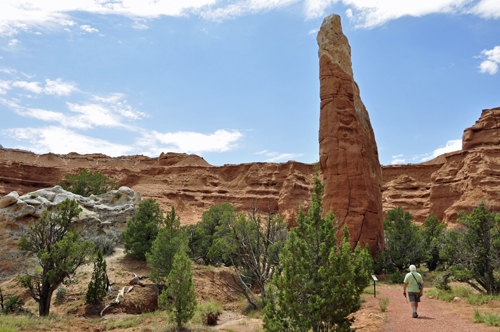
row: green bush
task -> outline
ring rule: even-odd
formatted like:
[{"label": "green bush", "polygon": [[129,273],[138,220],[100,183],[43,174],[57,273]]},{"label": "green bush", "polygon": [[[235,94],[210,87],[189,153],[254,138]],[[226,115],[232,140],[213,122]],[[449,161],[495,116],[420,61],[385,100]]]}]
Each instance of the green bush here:
[{"label": "green bush", "polygon": [[107,232],[106,234],[102,234],[96,235],[94,234],[88,237],[84,237],[84,239],[95,244],[96,250],[101,249],[101,250],[105,256],[111,255],[114,251],[114,249],[118,244],[120,240],[120,235],[116,232]]},{"label": "green bush", "polygon": [[85,169],[77,174],[66,174],[64,181],[60,182],[56,182],[56,184],[61,186],[64,189],[81,196],[88,197],[93,194],[94,195],[98,195],[103,194],[111,190],[115,190],[118,186],[117,182],[111,180],[103,174],[99,172],[94,172],[88,171]]},{"label": "green bush", "polygon": [[450,285],[449,287],[449,282],[450,274],[447,273],[443,275],[436,278],[433,282],[433,283],[437,289],[443,290],[446,291],[450,291],[451,289]]},{"label": "green bush", "polygon": [[197,311],[201,314],[202,318],[204,324],[209,325],[216,325],[218,317],[222,314],[223,311],[221,305],[215,302],[211,302],[198,307]]},{"label": "green bush", "polygon": [[474,321],[474,323],[483,323],[487,325],[494,326],[500,326],[500,318],[498,313],[486,313],[483,315],[476,309],[475,309],[473,317]]},{"label": "green bush", "polygon": [[24,302],[20,296],[13,296],[8,300],[4,302],[4,313],[8,314],[9,313],[15,313],[22,309],[24,305]]},{"label": "green bush", "polygon": [[66,288],[62,285],[60,286],[59,286],[56,292],[56,300],[58,301],[62,301],[66,295]]},{"label": "green bush", "polygon": [[403,284],[404,282],[404,277],[400,271],[398,270],[392,274],[390,278],[391,283],[396,284]]}]

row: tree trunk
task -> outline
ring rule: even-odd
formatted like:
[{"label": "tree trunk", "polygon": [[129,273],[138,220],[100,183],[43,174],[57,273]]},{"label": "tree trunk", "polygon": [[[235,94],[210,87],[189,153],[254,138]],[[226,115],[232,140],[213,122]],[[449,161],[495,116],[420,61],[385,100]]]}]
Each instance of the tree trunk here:
[{"label": "tree trunk", "polygon": [[39,309],[39,315],[40,317],[49,315],[51,298],[53,293],[53,291],[51,290],[47,290],[40,294]]}]

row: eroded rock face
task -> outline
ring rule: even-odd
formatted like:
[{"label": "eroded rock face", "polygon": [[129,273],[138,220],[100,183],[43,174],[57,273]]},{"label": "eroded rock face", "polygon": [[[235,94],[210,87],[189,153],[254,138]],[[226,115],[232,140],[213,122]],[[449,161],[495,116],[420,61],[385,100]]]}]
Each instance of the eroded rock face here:
[{"label": "eroded rock face", "polygon": [[120,186],[126,186],[142,194],[143,198],[154,198],[166,212],[174,205],[177,213],[181,216],[181,224],[192,224],[200,221],[202,213],[213,206],[227,202],[231,203],[240,212],[250,210],[253,200],[263,213],[269,208],[280,214],[287,222],[294,223],[300,203],[308,206],[312,191],[313,165],[290,161],[286,163],[251,163],[235,165],[212,166],[199,156],[175,153],[165,153],[156,158],[141,156],[130,156],[114,158],[100,154],[84,155],[73,153],[66,155],[47,154],[39,155],[27,151],[8,149],[0,149],[0,197],[14,191],[21,193],[28,193],[40,189],[54,186],[57,181],[61,181],[67,173],[75,174],[84,169],[100,172],[118,182]]},{"label": "eroded rock face", "polygon": [[23,257],[17,248],[17,243],[25,232],[30,221],[38,219],[45,210],[53,211],[57,205],[66,199],[75,199],[82,209],[77,221],[75,221],[77,229],[85,236],[89,236],[109,233],[107,232],[120,233],[126,229],[126,223],[135,213],[141,200],[141,195],[127,187],[123,187],[105,194],[97,196],[83,197],[64,190],[59,185],[49,189],[42,189],[20,196],[16,192],[12,192],[0,199],[0,279],[9,278],[21,272],[22,268],[30,268],[34,262]]},{"label": "eroded rock face", "polygon": [[487,146],[496,146],[500,145],[500,107],[498,108],[483,110],[480,119],[472,126],[464,131],[462,143],[462,150],[469,150],[476,147]]},{"label": "eroded rock face", "polygon": [[463,137],[463,150],[445,154],[425,163],[404,165],[386,166],[383,169],[384,180],[383,195],[384,212],[399,205],[413,214],[417,222],[423,222],[430,212],[434,212],[440,220],[452,225],[456,223],[458,211],[469,213],[483,198],[489,207],[496,212],[500,212],[500,145],[500,108],[483,110],[481,117],[472,127],[465,129]]},{"label": "eroded rock face", "polygon": [[355,245],[359,240],[362,246],[368,243],[373,254],[383,248],[382,198],[381,197],[382,173],[378,158],[378,152],[368,113],[360,98],[359,89],[353,78],[350,47],[342,29],[339,16],[334,14],[325,19],[318,34],[317,40],[319,46],[321,95],[321,108],[319,138],[320,148],[320,165],[325,183],[324,210],[331,210],[340,221],[341,228],[347,223],[351,238],[351,244]]}]

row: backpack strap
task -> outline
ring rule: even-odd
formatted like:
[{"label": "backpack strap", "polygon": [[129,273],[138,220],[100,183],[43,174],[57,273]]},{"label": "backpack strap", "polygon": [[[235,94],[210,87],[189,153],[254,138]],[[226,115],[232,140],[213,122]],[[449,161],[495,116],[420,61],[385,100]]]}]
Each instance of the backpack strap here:
[{"label": "backpack strap", "polygon": [[411,274],[414,278],[417,283],[418,284],[419,284],[418,280],[416,278],[411,271]]}]

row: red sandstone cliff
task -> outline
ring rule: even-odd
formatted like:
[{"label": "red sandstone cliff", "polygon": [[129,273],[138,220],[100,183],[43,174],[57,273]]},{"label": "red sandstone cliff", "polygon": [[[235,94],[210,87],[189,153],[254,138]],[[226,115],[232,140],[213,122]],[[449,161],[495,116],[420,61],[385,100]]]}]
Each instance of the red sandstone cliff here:
[{"label": "red sandstone cliff", "polygon": [[48,154],[40,155],[25,151],[0,148],[0,198],[14,190],[21,194],[53,186],[68,173],[76,173],[84,169],[101,172],[118,182],[120,186],[126,186],[141,193],[143,198],[153,198],[158,201],[164,210],[169,210],[173,204],[181,217],[182,224],[191,224],[199,221],[203,212],[214,205],[230,202],[239,211],[250,209],[253,199],[264,213],[268,206],[289,221],[294,221],[300,203],[308,204],[312,189],[313,165],[290,161],[286,163],[254,163],[235,165],[213,166],[198,156],[174,153],[163,154],[156,158],[141,156],[132,156],[117,158],[112,158],[101,154],[83,155],[72,153],[65,155]]},{"label": "red sandstone cliff", "polygon": [[418,164],[387,166],[383,167],[383,199],[384,211],[400,206],[411,212],[418,222],[423,222],[432,210],[442,222],[455,223],[459,211],[469,212],[484,198],[493,211],[500,212],[500,108],[488,109],[483,111],[481,117],[472,127],[465,129],[463,137],[463,147],[461,151],[448,153],[426,163]]}]

